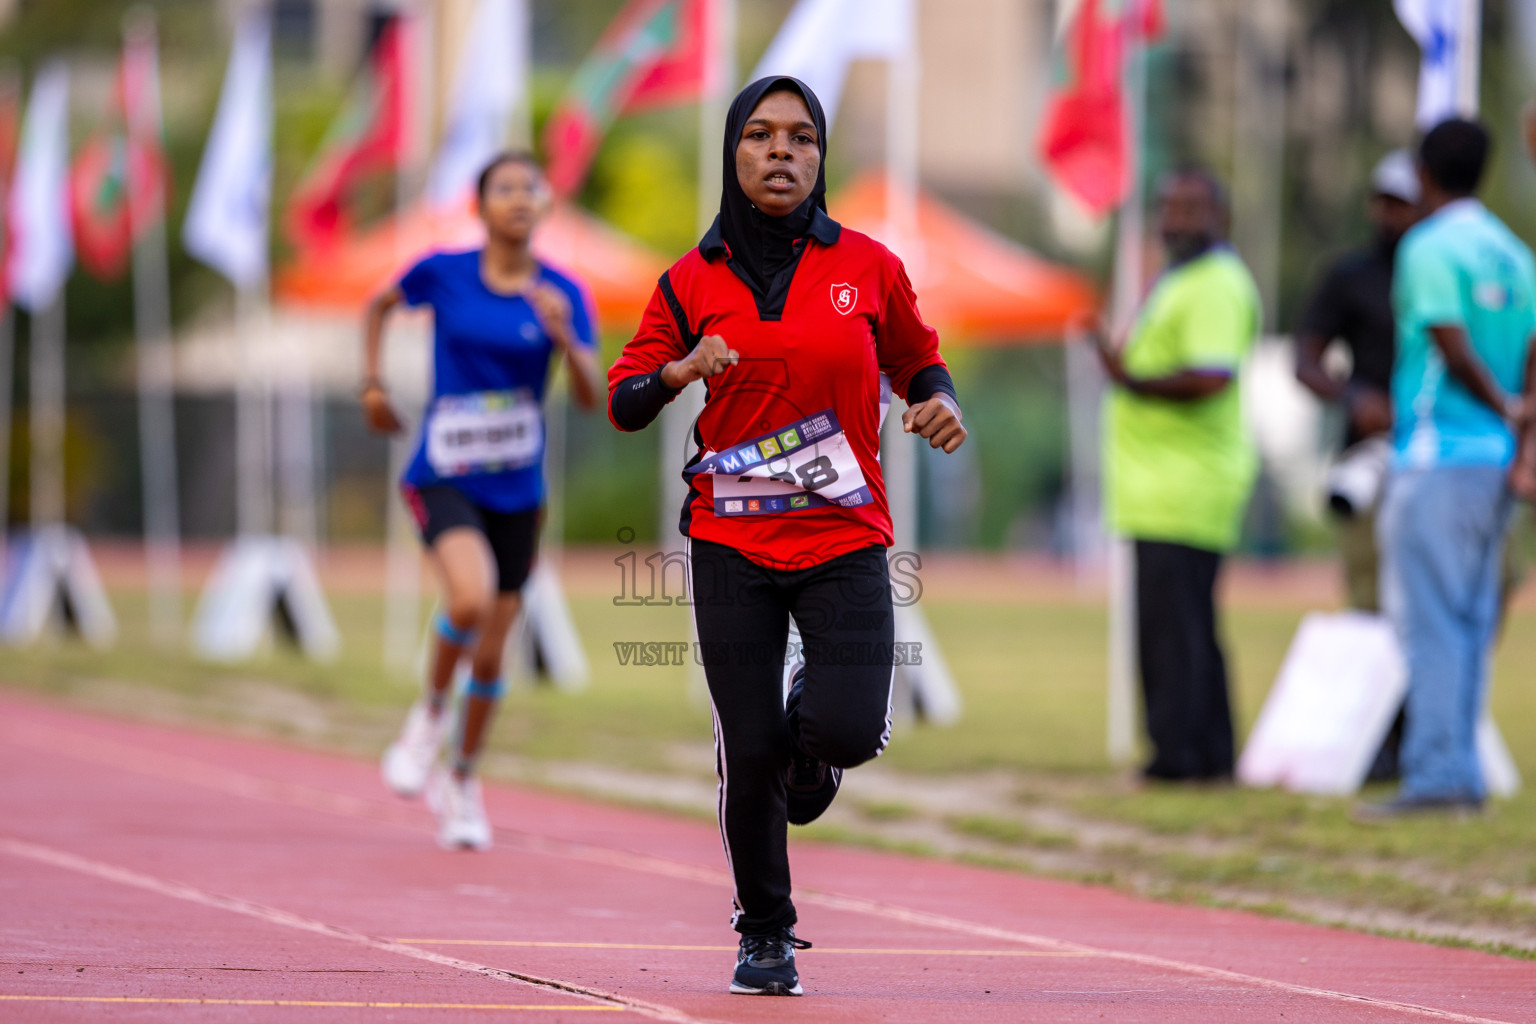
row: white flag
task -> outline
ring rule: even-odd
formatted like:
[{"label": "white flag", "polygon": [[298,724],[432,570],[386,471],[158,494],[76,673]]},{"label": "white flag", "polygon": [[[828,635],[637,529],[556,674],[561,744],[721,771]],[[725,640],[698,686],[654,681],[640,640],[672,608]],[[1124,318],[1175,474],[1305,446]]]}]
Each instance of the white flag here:
[{"label": "white flag", "polygon": [[238,287],[246,290],[263,284],[268,274],[268,225],[272,169],[272,70],[270,24],[262,8],[253,5],[237,22],[232,52],[213,126],[204,152],[183,228],[183,241],[188,252],[220,272]]},{"label": "white flag", "polygon": [[[1399,19],[1420,46],[1422,53],[1418,91],[1416,121],[1420,128],[1429,128],[1449,118],[1475,112],[1477,96],[1459,97],[1459,86],[1462,75],[1461,60],[1461,36],[1467,21],[1467,3],[1480,4],[1480,0],[1394,0],[1394,6]],[[1480,12],[1470,12],[1475,19]]]},{"label": "white flag", "polygon": [[427,199],[436,206],[461,202],[472,190],[476,179],[488,161],[505,147],[512,116],[527,87],[528,18],[526,0],[479,0],[460,58],[453,97],[440,150],[432,166],[427,185]]},{"label": "white flag", "polygon": [[772,75],[788,75],[802,80],[814,91],[824,108],[829,128],[834,120],[850,63],[860,59],[895,59],[911,51],[914,39],[914,9],[912,0],[799,0],[765,53],[752,76],[753,80]]},{"label": "white flag", "polygon": [[54,59],[42,67],[35,80],[22,129],[15,176],[7,212],[12,241],[7,270],[15,303],[33,313],[51,307],[73,264],[73,247],[67,192],[68,158],[68,78],[64,63]]}]

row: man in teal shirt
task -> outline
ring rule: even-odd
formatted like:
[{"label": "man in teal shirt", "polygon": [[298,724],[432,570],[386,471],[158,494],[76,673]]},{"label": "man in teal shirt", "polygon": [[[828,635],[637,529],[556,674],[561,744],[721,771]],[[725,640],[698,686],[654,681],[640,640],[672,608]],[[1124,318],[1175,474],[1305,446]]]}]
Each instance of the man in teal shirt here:
[{"label": "man in teal shirt", "polygon": [[1114,386],[1107,405],[1107,492],[1110,527],[1134,542],[1139,663],[1152,756],[1143,775],[1164,780],[1219,780],[1232,775],[1234,744],[1225,661],[1217,636],[1214,590],[1222,555],[1234,548],[1257,469],[1257,455],[1244,423],[1238,374],[1259,330],[1259,299],[1251,276],[1234,251],[1222,243],[1227,217],[1223,189],[1207,171],[1191,168],[1169,175],[1158,191],[1158,223],[1169,264],[1148,295],[1125,349],[1099,345],[1100,358]]},{"label": "man in teal shirt", "polygon": [[1504,540],[1513,503],[1509,476],[1533,410],[1532,335],[1536,328],[1536,263],[1529,248],[1474,198],[1491,146],[1486,130],[1474,121],[1447,120],[1430,131],[1419,146],[1418,163],[1426,217],[1406,234],[1396,256],[1393,297],[1398,339],[1392,386],[1395,411],[1393,470],[1379,522],[1384,606],[1397,631],[1409,674],[1400,792],[1393,800],[1361,809],[1366,817],[1479,808],[1487,794],[1474,745],[1476,727],[1485,699],[1490,652],[1498,619],[1500,570]]}]

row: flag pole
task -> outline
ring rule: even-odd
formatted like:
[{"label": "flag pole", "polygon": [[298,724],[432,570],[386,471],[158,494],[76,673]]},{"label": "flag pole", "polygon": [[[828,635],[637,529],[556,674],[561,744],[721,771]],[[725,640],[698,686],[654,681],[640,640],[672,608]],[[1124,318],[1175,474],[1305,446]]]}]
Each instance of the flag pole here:
[{"label": "flag pole", "polygon": [[[918,217],[919,185],[919,135],[921,63],[916,0],[903,0],[893,16],[903,19],[906,29],[900,47],[888,56],[886,106],[886,236],[891,245],[909,264],[923,258]],[[931,725],[951,725],[960,719],[962,702],[952,674],[920,606],[904,605],[894,608],[896,639],[921,646],[921,662],[899,666],[893,675],[898,701]],[[896,551],[916,552],[918,544],[919,492],[918,457],[926,442],[902,430],[900,413],[893,402],[883,429],[882,458]]]},{"label": "flag pole", "polygon": [[[24,208],[39,218],[19,231],[21,240],[38,251],[9,254],[7,271],[18,300],[30,311],[29,418],[30,437],[29,494],[30,531],[36,544],[49,545],[61,535],[65,517],[65,482],[63,472],[65,417],[65,287],[73,258],[64,187],[68,163],[68,130],[69,108],[67,71],[63,62],[51,61],[38,73],[25,116],[12,195],[7,198],[13,229]],[[15,195],[27,186],[20,200]]]},{"label": "flag pole", "polygon": [[0,312],[0,579],[5,578],[5,560],[9,527],[9,485],[11,442],[11,428],[14,394],[14,354],[15,320],[14,308],[7,297]]},{"label": "flag pole", "polygon": [[[538,541],[538,557],[522,592],[524,607],[507,641],[507,662],[515,673],[537,683],[542,678],[564,690],[582,689],[589,677],[589,669],[560,579],[565,534],[569,414],[570,410],[569,385],[554,386],[558,377],[570,377],[563,357],[551,369],[550,386],[546,388],[543,412],[544,426],[545,511]],[[523,74],[512,109],[511,143],[516,149],[531,150],[533,140],[531,85],[532,72],[531,11],[528,0],[513,0],[512,16],[516,31],[514,64]]]},{"label": "flag pole", "polygon": [[[6,560],[9,531],[9,488],[15,377],[14,357],[15,349],[15,314],[12,299],[7,286],[0,309],[0,581],[6,578]],[[7,64],[0,71],[0,102],[16,110],[19,117],[20,81],[14,66]],[[9,203],[8,190],[15,185],[15,155],[13,151],[11,166],[0,169],[5,176],[5,188],[0,191],[0,218],[4,218],[4,206]],[[0,264],[0,276],[8,271]],[[0,249],[0,258],[8,254]]]},{"label": "flag pole", "polygon": [[298,345],[283,345],[278,360],[282,372],[272,381],[273,398],[270,409],[273,451],[272,479],[278,495],[277,534],[295,539],[313,553],[321,538],[314,482],[315,468],[315,412],[307,332],[300,330],[297,337]]},{"label": "flag pole", "polygon": [[[1120,209],[1117,229],[1112,318],[1115,337],[1127,335],[1141,298],[1145,230],[1141,156],[1147,91],[1145,43],[1141,32],[1129,32],[1123,71],[1127,108],[1127,152],[1131,154],[1132,177],[1127,197]],[[1113,537],[1109,545],[1107,570],[1108,608],[1107,753],[1109,761],[1117,766],[1129,763],[1136,754],[1136,706],[1134,564],[1131,542],[1125,537]]]},{"label": "flag pole", "polygon": [[225,551],[203,591],[193,625],[193,646],[205,658],[227,662],[249,657],[260,648],[278,611],[280,622],[306,654],[317,659],[334,658],[341,641],[308,552],[296,539],[273,535],[273,387],[271,327],[269,226],[272,160],[272,63],[270,10],[249,6],[238,13],[228,69],[181,233],[187,251],[225,276],[235,287],[235,331],[243,372],[236,385],[237,513],[239,535]]},{"label": "flag pole", "polygon": [[32,314],[30,345],[30,521],[28,535],[8,561],[0,610],[0,635],[13,644],[35,641],[64,610],[69,613],[66,620],[92,646],[105,647],[116,637],[116,622],[83,539],[66,525],[66,489],[63,464],[66,406],[66,285],[73,259],[67,200],[69,96],[67,65],[51,59],[38,71],[27,106],[7,214],[19,244],[9,253],[8,270],[14,301]]},{"label": "flag pole", "polygon": [[1279,292],[1284,195],[1285,105],[1285,70],[1287,39],[1287,0],[1254,0],[1238,29],[1234,75],[1234,105],[1236,111],[1232,168],[1233,242],[1248,265],[1260,290],[1263,331],[1274,330]]},{"label": "flag pole", "polygon": [[[133,275],[145,553],[148,578],[151,637],[160,646],[174,645],[180,632],[181,614],[178,477],[174,413],[174,358],[169,310],[170,300],[163,195],[150,210],[141,209],[139,199],[146,193],[140,182],[129,181],[127,201],[133,245]],[[160,119],[156,18],[151,8],[138,6],[129,12],[124,21],[125,44],[140,64],[126,70],[124,86],[131,154],[134,141],[152,133],[158,146]],[[136,85],[146,92],[136,95],[126,92],[135,86],[127,80],[135,70],[147,77]],[[130,157],[127,174],[146,170]]]},{"label": "flag pole", "polygon": [[[704,48],[705,80],[699,107],[699,153],[696,234],[701,237],[712,224],[718,211],[722,184],[720,154],[717,145],[738,75],[736,58],[737,0],[704,0],[707,42]],[[677,472],[691,444],[691,426],[703,407],[704,388],[687,388],[663,410],[659,435],[661,449],[658,547],[665,551],[681,550],[684,543],[677,530],[678,515],[688,490]]]},{"label": "flag pole", "polygon": [[[550,572],[557,577],[562,566],[566,512],[568,436],[570,402],[568,384],[563,387],[546,387],[544,407],[545,431],[545,516],[539,539],[539,568]],[[530,150],[532,145],[531,82],[532,55],[531,48],[531,13],[527,0],[517,0],[514,16],[518,27],[516,66],[524,70],[524,80],[517,92],[512,125],[512,144],[519,149]],[[556,376],[569,376],[564,359],[559,358],[551,371],[552,385]]]},{"label": "flag pole", "polygon": [[704,48],[705,72],[700,107],[699,185],[696,228],[700,236],[710,228],[718,211],[722,184],[719,151],[713,143],[723,126],[738,73],[735,53],[737,29],[736,0],[704,0],[707,41]]},{"label": "flag pole", "polygon": [[512,18],[517,34],[514,46],[520,51],[513,58],[516,62],[516,66],[523,69],[525,78],[522,88],[518,90],[514,104],[509,143],[518,150],[531,150],[533,146],[533,106],[531,93],[532,63],[532,21],[530,0],[514,0]]},{"label": "flag pole", "polygon": [[[923,255],[917,251],[918,117],[920,70],[912,0],[900,0],[910,30],[903,46],[887,61],[885,233],[893,249],[910,261]],[[919,439],[905,435],[899,427],[900,416],[891,409],[886,473],[896,550],[916,551],[918,517],[916,445]]]},{"label": "flag pole", "polygon": [[[385,599],[382,659],[386,668],[404,673],[410,672],[420,633],[421,558],[408,510],[394,489],[394,482],[402,476],[415,446],[407,434],[388,438],[388,479],[386,484]],[[409,259],[402,219],[412,204],[420,199],[429,143],[437,82],[434,56],[437,37],[434,6],[418,2],[401,14],[409,19],[405,68],[415,70],[405,91],[409,108],[408,130],[402,133],[395,187],[395,228],[394,245],[397,266]]]},{"label": "flag pole", "polygon": [[267,466],[269,459],[267,416],[264,406],[269,397],[264,356],[257,350],[264,340],[255,324],[263,302],[256,288],[240,286],[235,289],[235,334],[241,357],[242,371],[236,387],[236,535],[242,538],[266,535],[272,530],[268,507],[270,494]]},{"label": "flag pole", "polygon": [[[887,103],[886,116],[887,148],[886,161],[887,186],[886,229],[898,241],[916,241],[916,213],[919,172],[918,166],[919,92],[921,68],[914,25],[905,45],[887,62]],[[916,20],[912,0],[902,0],[909,24]]]},{"label": "flag pole", "polygon": [[[704,73],[699,108],[698,188],[696,214],[696,234],[699,238],[710,228],[719,210],[723,170],[716,142],[720,137],[739,75],[736,57],[737,33],[737,0],[703,0],[705,13]],[[659,551],[682,551],[685,543],[677,528],[679,512],[688,492],[678,471],[690,446],[692,425],[704,406],[704,389],[689,387],[662,410],[659,436],[661,448],[660,467],[658,546]],[[698,660],[689,658],[686,686],[690,699],[700,703],[707,701],[707,682]],[[697,630],[689,617],[689,641],[698,644]]]},{"label": "flag pole", "polygon": [[55,529],[63,524],[65,517],[65,482],[63,472],[63,457],[65,422],[65,315],[62,287],[48,304],[32,318],[29,411],[31,439],[30,486],[30,525],[33,533]]},{"label": "flag pole", "polygon": [[1474,0],[1462,0],[1460,7],[1460,23],[1456,41],[1457,49],[1457,98],[1456,107],[1462,116],[1475,119],[1480,109],[1480,64],[1482,31],[1481,20],[1481,3]]}]

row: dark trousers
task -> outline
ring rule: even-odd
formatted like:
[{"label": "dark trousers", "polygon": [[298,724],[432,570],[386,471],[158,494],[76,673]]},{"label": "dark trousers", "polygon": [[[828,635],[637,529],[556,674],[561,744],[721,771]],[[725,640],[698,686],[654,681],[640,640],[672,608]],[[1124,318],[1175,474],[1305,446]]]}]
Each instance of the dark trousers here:
[{"label": "dark trousers", "polygon": [[[778,570],[761,567],[730,547],[696,539],[689,544],[695,621],[713,708],[722,838],[735,883],[733,926],[745,935],[769,932],[795,923],[787,849],[786,776],[795,745],[834,767],[851,768],[880,754],[890,736],[893,618],[887,560],[883,548],[864,548],[805,569]],[[786,719],[784,696],[785,657],[790,614],[800,630],[807,671],[796,721]]]},{"label": "dark trousers", "polygon": [[1171,543],[1139,540],[1135,541],[1138,648],[1147,727],[1154,754],[1143,774],[1160,779],[1213,779],[1232,775],[1234,764],[1234,743],[1225,661],[1217,637],[1214,591],[1221,560],[1219,553]]}]

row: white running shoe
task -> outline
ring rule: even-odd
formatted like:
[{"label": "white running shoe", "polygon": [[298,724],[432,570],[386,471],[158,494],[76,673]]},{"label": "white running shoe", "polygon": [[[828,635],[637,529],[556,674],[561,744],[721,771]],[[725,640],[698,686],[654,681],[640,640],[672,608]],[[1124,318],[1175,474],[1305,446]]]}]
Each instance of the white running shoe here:
[{"label": "white running shoe", "polygon": [[389,788],[402,797],[415,797],[421,793],[443,746],[451,725],[451,714],[447,709],[434,717],[426,700],[418,700],[410,710],[398,738],[384,753],[381,764],[382,777]]},{"label": "white running shoe", "polygon": [[489,850],[493,844],[492,828],[485,813],[479,780],[474,777],[461,780],[450,771],[440,770],[433,775],[427,790],[427,803],[439,819],[438,842],[442,848],[450,850],[463,849],[481,851]]}]

